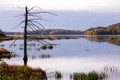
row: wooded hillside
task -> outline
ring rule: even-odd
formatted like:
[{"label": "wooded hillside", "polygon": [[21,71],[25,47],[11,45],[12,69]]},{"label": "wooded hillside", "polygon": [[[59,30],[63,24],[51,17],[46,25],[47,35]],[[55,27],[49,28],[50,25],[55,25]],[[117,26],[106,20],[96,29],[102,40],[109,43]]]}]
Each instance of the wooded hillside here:
[{"label": "wooded hillside", "polygon": [[83,34],[83,32],[79,30],[71,30],[57,29],[48,29],[44,30],[41,30],[31,31],[27,33],[30,34],[37,35],[35,34],[40,35],[72,35]]},{"label": "wooded hillside", "polygon": [[120,23],[115,24],[111,25],[110,25],[106,27],[99,27],[91,28],[85,31],[85,34],[88,35],[120,35]]}]

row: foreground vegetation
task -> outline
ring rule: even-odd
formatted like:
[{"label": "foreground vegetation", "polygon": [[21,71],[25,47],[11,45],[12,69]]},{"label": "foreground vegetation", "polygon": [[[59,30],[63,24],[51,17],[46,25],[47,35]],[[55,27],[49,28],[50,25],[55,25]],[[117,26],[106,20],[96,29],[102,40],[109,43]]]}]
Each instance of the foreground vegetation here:
[{"label": "foreground vegetation", "polygon": [[43,70],[39,69],[33,69],[27,66],[21,66],[13,65],[9,65],[4,62],[1,62],[0,65],[0,79],[3,80],[46,80],[46,74]]},{"label": "foreground vegetation", "polygon": [[92,72],[86,73],[75,73],[71,74],[71,79],[76,80],[105,80],[103,79],[107,78],[107,74],[105,73],[100,73],[93,71]]}]

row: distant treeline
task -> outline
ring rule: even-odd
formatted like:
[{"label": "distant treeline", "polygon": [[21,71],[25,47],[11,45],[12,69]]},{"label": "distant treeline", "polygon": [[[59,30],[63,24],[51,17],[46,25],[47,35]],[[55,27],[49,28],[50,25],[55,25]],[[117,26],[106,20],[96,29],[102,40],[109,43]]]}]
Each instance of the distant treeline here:
[{"label": "distant treeline", "polygon": [[80,35],[78,34],[83,34],[83,32],[79,30],[71,30],[57,29],[43,29],[45,30],[41,30],[31,31],[27,33],[29,34],[33,35],[31,34],[35,35],[39,34],[40,35],[78,35],[76,34]]},{"label": "distant treeline", "polygon": [[116,23],[118,24],[114,24],[106,27],[99,27],[91,28],[89,29],[84,32],[86,35],[120,35],[120,23]]},{"label": "distant treeline", "polygon": [[23,35],[23,32],[2,32],[6,35]]},{"label": "distant treeline", "polygon": [[[77,30],[71,30],[57,29],[42,29],[44,30],[40,30],[28,31],[28,35],[77,35],[84,34],[83,31]],[[23,32],[4,32],[5,35],[23,35]]]},{"label": "distant treeline", "polygon": [[[28,31],[28,34],[31,35],[84,35],[82,34],[89,35],[120,35],[120,23],[116,23],[118,24],[109,25],[111,26],[101,27],[97,27],[91,28],[87,30],[83,31],[79,30],[72,30],[58,29],[44,29],[40,30]],[[0,36],[5,35],[3,34],[8,35],[23,35],[23,32],[2,32],[2,30],[0,30]]]}]

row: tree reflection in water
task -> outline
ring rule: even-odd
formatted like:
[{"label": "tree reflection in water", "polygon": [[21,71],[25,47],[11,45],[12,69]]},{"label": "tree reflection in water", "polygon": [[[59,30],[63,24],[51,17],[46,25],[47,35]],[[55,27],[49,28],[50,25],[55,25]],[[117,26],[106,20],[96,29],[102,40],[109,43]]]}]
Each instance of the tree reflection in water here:
[{"label": "tree reflection in water", "polygon": [[91,41],[102,42],[106,42],[116,45],[120,46],[120,36],[86,36],[84,37]]}]

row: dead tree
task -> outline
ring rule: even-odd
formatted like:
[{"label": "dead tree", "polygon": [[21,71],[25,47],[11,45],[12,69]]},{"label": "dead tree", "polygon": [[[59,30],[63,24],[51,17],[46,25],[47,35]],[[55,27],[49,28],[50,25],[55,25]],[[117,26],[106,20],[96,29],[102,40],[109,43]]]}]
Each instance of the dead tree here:
[{"label": "dead tree", "polygon": [[[27,65],[27,59],[28,61],[27,52],[27,35],[29,31],[30,33],[30,30],[32,34],[32,31],[37,30],[41,30],[44,29],[45,31],[45,27],[39,22],[37,21],[41,20],[45,20],[43,17],[39,16],[39,14],[44,13],[45,13],[57,16],[56,14],[50,12],[44,11],[40,11],[36,12],[38,11],[34,12],[31,12],[31,10],[33,10],[35,8],[41,9],[38,7],[33,7],[29,9],[26,5],[25,10],[25,14],[19,15],[17,15],[21,18],[19,19],[23,19],[23,18],[25,19],[18,24],[18,25],[13,28],[13,29],[19,26],[24,23],[24,55],[23,59],[24,61],[24,65]],[[43,40],[40,40],[44,42],[40,42],[43,44],[45,43],[49,44],[49,43]]]},{"label": "dead tree", "polygon": [[26,5],[25,10],[25,21],[24,34],[24,56],[23,61],[24,59],[24,65],[27,65],[27,59],[28,61],[27,52],[27,32],[28,20],[28,9]]}]

